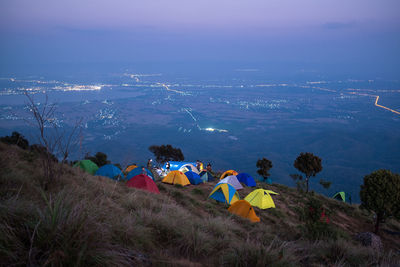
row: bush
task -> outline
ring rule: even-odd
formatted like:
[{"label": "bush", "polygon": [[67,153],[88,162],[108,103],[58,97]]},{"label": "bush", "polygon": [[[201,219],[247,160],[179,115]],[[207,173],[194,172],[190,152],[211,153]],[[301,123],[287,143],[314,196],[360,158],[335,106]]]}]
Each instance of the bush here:
[{"label": "bush", "polygon": [[300,219],[306,223],[302,227],[303,232],[306,238],[313,240],[328,239],[332,240],[336,240],[338,236],[337,232],[331,224],[329,224],[330,221],[323,207],[321,202],[317,199],[313,197],[309,197],[307,202],[301,215]]}]

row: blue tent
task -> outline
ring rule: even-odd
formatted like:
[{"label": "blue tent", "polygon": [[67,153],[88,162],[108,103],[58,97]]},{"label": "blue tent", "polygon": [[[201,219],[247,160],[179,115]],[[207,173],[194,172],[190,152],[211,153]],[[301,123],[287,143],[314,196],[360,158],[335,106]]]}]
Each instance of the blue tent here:
[{"label": "blue tent", "polygon": [[108,164],[101,167],[96,171],[95,175],[109,177],[109,178],[117,180],[125,178],[122,172],[119,168],[114,165],[110,164]]},{"label": "blue tent", "polygon": [[215,199],[217,201],[229,204],[233,204],[235,202],[240,199],[240,198],[237,192],[234,187],[229,184],[223,183],[225,184],[217,184],[212,191],[209,196],[209,198]]},{"label": "blue tent", "polygon": [[190,182],[191,184],[196,185],[202,183],[203,183],[203,181],[200,177],[199,175],[194,172],[190,171],[188,171],[184,173]]},{"label": "blue tent", "polygon": [[[173,161],[169,161],[170,165],[170,171],[176,170],[180,170],[183,166],[190,164],[191,165],[196,166],[196,163],[194,162],[185,162]],[[165,162],[162,168],[165,169],[166,169],[166,164]],[[190,170],[190,167],[189,168]]]},{"label": "blue tent", "polygon": [[[141,167],[138,167],[134,169],[127,174],[126,179],[126,180],[130,180],[132,178],[137,175],[143,174],[142,169]],[[154,182],[154,177],[151,171],[146,168],[145,169],[147,176],[149,176]]]},{"label": "blue tent", "polygon": [[211,173],[206,171],[202,171],[199,175],[200,177],[203,181],[204,182],[209,182],[214,180],[214,178]]},{"label": "blue tent", "polygon": [[252,187],[256,186],[256,183],[252,176],[248,175],[250,174],[245,173],[241,173],[237,175],[236,176],[239,181],[239,182],[243,183],[247,186]]}]

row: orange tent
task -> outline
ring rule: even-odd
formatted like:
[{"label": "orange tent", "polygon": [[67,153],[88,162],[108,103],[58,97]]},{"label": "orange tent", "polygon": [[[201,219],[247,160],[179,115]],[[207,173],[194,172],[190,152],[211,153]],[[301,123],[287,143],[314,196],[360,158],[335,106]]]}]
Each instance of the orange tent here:
[{"label": "orange tent", "polygon": [[137,168],[137,165],[133,164],[134,165],[130,165],[125,169],[125,173],[128,173],[134,169]]},{"label": "orange tent", "polygon": [[162,182],[164,183],[173,184],[178,184],[183,186],[190,185],[190,182],[185,174],[179,171],[170,171],[167,176],[163,178]]},{"label": "orange tent", "polygon": [[253,208],[248,201],[244,200],[239,200],[235,202],[228,208],[228,211],[241,217],[249,219],[252,222],[260,222],[260,219],[256,214]]},{"label": "orange tent", "polygon": [[226,171],[221,175],[220,180],[228,176],[235,175],[235,176],[238,175],[238,172],[237,172],[233,170],[229,170],[227,171]]}]

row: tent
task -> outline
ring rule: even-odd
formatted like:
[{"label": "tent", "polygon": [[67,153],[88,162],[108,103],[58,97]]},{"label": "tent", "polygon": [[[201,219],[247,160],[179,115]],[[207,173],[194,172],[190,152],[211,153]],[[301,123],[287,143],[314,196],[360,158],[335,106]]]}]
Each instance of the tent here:
[{"label": "tent", "polygon": [[239,181],[239,182],[243,183],[247,186],[252,187],[256,186],[256,183],[252,176],[248,175],[250,174],[245,173],[241,173],[237,175],[236,176]]},{"label": "tent", "polygon": [[340,201],[345,202],[346,202],[346,196],[345,192],[341,191],[339,192],[338,192],[331,197],[333,198]]},{"label": "tent", "polygon": [[184,173],[186,177],[187,177],[191,184],[196,185],[202,183],[203,183],[203,181],[197,173],[190,171]]},{"label": "tent", "polygon": [[249,202],[252,206],[255,206],[261,209],[274,208],[275,208],[275,204],[271,196],[271,194],[279,195],[278,194],[270,190],[261,189],[257,189],[249,193],[245,198],[245,200]]},{"label": "tent", "polygon": [[227,171],[226,171],[221,175],[220,180],[221,180],[226,177],[231,175],[235,175],[239,174],[235,171],[233,170],[229,170]]},{"label": "tent", "polygon": [[179,170],[182,172],[186,173],[187,171],[191,171],[197,173],[195,174],[199,174],[199,171],[198,170],[194,165],[190,164],[186,164],[182,166]]},{"label": "tent", "polygon": [[214,180],[214,178],[210,172],[206,171],[202,171],[199,175],[200,177],[203,181],[204,182],[209,182]]},{"label": "tent", "polygon": [[130,165],[126,168],[124,172],[127,173],[128,173],[134,169],[137,168],[137,165],[133,164],[131,165]]},{"label": "tent", "polygon": [[[197,164],[194,162],[187,162],[173,161],[169,161],[170,165],[170,171],[172,171],[177,170],[182,172],[191,171],[195,172],[198,174],[199,172],[195,166]],[[166,163],[162,167],[165,171],[166,167]]]},{"label": "tent", "polygon": [[93,175],[94,175],[99,168],[95,163],[90,160],[83,160],[76,162],[73,166],[73,167],[77,167],[78,166],[85,171]]},{"label": "tent", "polygon": [[148,191],[154,193],[158,194],[160,193],[158,188],[154,181],[148,176],[143,174],[139,174],[131,178],[126,184],[127,187],[131,187],[140,189]]},{"label": "tent", "polygon": [[235,189],[235,190],[239,190],[244,188],[243,187],[238,180],[236,176],[232,175],[230,176],[229,176],[221,180],[216,184],[220,184],[225,183],[232,185]]},{"label": "tent", "polygon": [[[127,174],[126,179],[127,180],[128,180],[137,175],[142,174],[143,174],[142,168],[135,168]],[[154,182],[154,177],[152,173],[152,172],[145,168],[146,174],[153,179]]]},{"label": "tent", "polygon": [[101,167],[96,171],[95,175],[99,176],[103,176],[108,177],[112,179],[119,180],[123,178],[124,176],[121,170],[116,166],[112,164],[108,164]]},{"label": "tent", "polygon": [[183,186],[190,185],[190,181],[188,179],[185,175],[185,174],[179,171],[170,171],[167,176],[163,178],[162,182],[164,183],[173,184],[178,184]]},{"label": "tent", "polygon": [[248,219],[252,222],[260,222],[260,219],[256,214],[253,208],[248,201],[244,200],[238,200],[229,207],[228,210],[229,212],[237,215],[244,218]]},{"label": "tent", "polygon": [[217,184],[212,191],[209,196],[209,198],[215,199],[217,201],[229,204],[231,204],[239,200],[240,199],[239,195],[235,189],[234,187],[229,184],[223,184]]}]

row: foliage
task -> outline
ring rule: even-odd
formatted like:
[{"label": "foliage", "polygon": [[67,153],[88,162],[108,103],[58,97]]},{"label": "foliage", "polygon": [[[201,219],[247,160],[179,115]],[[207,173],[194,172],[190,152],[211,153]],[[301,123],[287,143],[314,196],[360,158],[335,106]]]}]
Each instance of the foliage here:
[{"label": "foliage", "polygon": [[43,158],[47,158],[52,161],[54,162],[58,162],[58,160],[55,155],[49,152],[44,146],[36,144],[34,144],[30,146],[30,152],[31,150],[34,154],[38,155]]},{"label": "foliage", "polygon": [[91,160],[93,162],[99,167],[106,165],[111,163],[111,161],[107,160],[107,155],[105,153],[101,152],[98,152],[94,155],[96,156],[88,156],[90,155],[85,156],[85,159]]},{"label": "foliage", "polygon": [[[319,173],[322,169],[322,165],[321,161],[322,161],[319,157],[312,154],[312,153],[306,152],[308,153],[300,153],[300,154],[296,159],[293,166],[301,172],[305,174],[305,179],[306,193],[308,193],[309,189],[309,178],[311,177],[315,177],[317,173]],[[299,175],[291,175],[293,179],[303,180],[303,177]]]},{"label": "foliage", "polygon": [[375,212],[376,216],[375,229],[375,233],[379,233],[379,224],[387,218],[391,216],[400,216],[400,175],[391,172],[391,171],[382,169],[369,174],[364,177],[364,182],[361,186],[360,197],[361,203],[361,207],[371,211]]},{"label": "foliage", "polygon": [[17,145],[18,146],[23,149],[27,149],[29,148],[29,144],[28,140],[25,139],[24,136],[19,133],[14,131],[11,136],[5,136],[0,138],[0,141],[4,143]]},{"label": "foliage", "polygon": [[326,189],[329,189],[332,183],[331,181],[327,181],[323,179],[320,179],[319,183]]},{"label": "foliage", "polygon": [[330,221],[322,204],[317,198],[313,197],[308,197],[307,202],[301,215],[301,220],[305,221],[304,232],[305,236],[309,239],[313,240],[324,239],[330,239],[337,240],[337,233],[329,223]]},{"label": "foliage", "polygon": [[264,178],[264,180],[268,178],[270,175],[269,171],[273,166],[272,167],[272,162],[266,158],[262,158],[257,161],[256,166],[258,168],[257,173]]},{"label": "foliage", "polygon": [[169,145],[163,145],[159,146],[153,145],[149,147],[149,150],[153,153],[156,158],[156,161],[160,163],[164,163],[165,162],[174,160],[175,161],[182,161],[184,160],[184,156],[180,148],[175,148],[168,144]]}]

